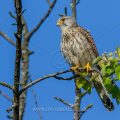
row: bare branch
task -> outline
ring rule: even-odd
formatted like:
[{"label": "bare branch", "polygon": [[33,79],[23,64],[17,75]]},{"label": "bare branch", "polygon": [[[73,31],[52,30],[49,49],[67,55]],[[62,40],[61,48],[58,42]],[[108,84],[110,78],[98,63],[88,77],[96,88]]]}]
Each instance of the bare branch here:
[{"label": "bare branch", "polygon": [[72,14],[73,18],[77,19],[76,18],[76,13],[77,15],[76,10],[76,0],[72,0],[71,6],[72,10]]},{"label": "bare branch", "polygon": [[[64,74],[72,71],[71,69],[63,71],[62,71],[54,73],[55,74],[50,74],[43,77],[37,79],[29,83],[24,87],[23,88],[22,90],[21,88],[20,94],[27,89],[32,86],[42,81],[43,80],[50,78],[52,78],[52,77],[57,79],[60,80],[73,80],[71,79],[79,77],[79,75],[75,76],[77,75],[71,76],[73,77],[67,78],[59,77],[58,75]],[[96,71],[97,72],[96,70],[92,69],[88,72],[92,72]],[[85,69],[81,68],[77,70],[82,71]]]},{"label": "bare branch", "polygon": [[29,37],[30,38],[31,38],[33,34],[37,31],[46,19],[47,19],[55,5],[57,1],[58,0],[54,0],[51,4],[49,9],[44,16],[39,22],[35,28],[30,32]]},{"label": "bare branch", "polygon": [[14,16],[12,12],[9,12],[10,17],[11,17],[16,20],[16,16]]},{"label": "bare branch", "polygon": [[47,75],[41,78],[39,78],[31,82],[23,88],[20,92],[20,94],[27,89],[32,86],[38,83],[39,82],[41,82],[43,80],[54,77],[57,75],[63,74],[66,73],[71,72],[70,68],[69,70],[62,71],[52,74]]},{"label": "bare branch", "polygon": [[80,119],[82,117],[84,113],[86,113],[89,109],[93,107],[92,103],[91,105],[90,103],[84,110],[80,111],[81,115],[80,113]]},{"label": "bare branch", "polygon": [[76,3],[77,6],[80,2],[80,0],[77,0]]},{"label": "bare branch", "polygon": [[[29,49],[28,46],[29,46],[28,35],[29,34],[28,29],[27,23],[23,15],[21,16],[22,20],[23,28],[23,33],[22,31],[23,35],[22,50],[22,54],[21,69],[21,82],[20,80],[21,84],[21,88],[22,88],[27,85],[29,77],[29,52],[31,52],[27,49]],[[27,93],[26,91],[24,92],[20,95],[19,106],[19,120],[23,120],[25,110],[26,104]]]},{"label": "bare branch", "polygon": [[87,94],[88,94],[88,90],[84,91],[86,92],[81,93],[80,97],[82,98],[83,97]]},{"label": "bare branch", "polygon": [[65,16],[67,16],[68,15],[67,8],[66,6],[64,9]]},{"label": "bare branch", "polygon": [[[39,107],[37,96],[35,92],[34,93],[34,89],[32,89],[32,92],[34,99],[36,107],[36,108],[40,108]],[[39,120],[43,120],[42,119],[41,111],[39,110],[37,111],[39,118]],[[32,82],[32,79],[30,79],[30,82]]]},{"label": "bare branch", "polygon": [[8,113],[12,111],[14,109],[14,105],[13,105],[5,111],[9,112]]},{"label": "bare branch", "polygon": [[19,120],[19,100],[20,98],[19,91],[20,75],[20,70],[21,54],[21,48],[22,36],[22,32],[23,26],[22,21],[21,17],[22,19],[22,1],[20,0],[14,0],[14,5],[16,12],[15,10],[16,14],[17,30],[16,34],[15,32],[16,42],[16,54],[15,63],[14,78],[14,92],[15,90],[14,95],[14,105],[13,116],[14,118],[12,119],[16,120]]},{"label": "bare branch", "polygon": [[1,85],[8,88],[12,90],[14,90],[12,86],[4,82],[0,82],[0,86]]},{"label": "bare branch", "polygon": [[[81,92],[81,88],[80,90],[77,86],[76,80],[77,82],[77,78],[74,79],[75,85],[75,96],[74,109],[74,118],[72,119],[76,120],[80,120],[80,112],[79,114],[80,109],[81,97],[80,98]],[[76,20],[77,11],[76,10],[76,0],[72,0],[71,6],[72,14],[73,18]],[[73,72],[73,74],[74,74],[74,73]]]},{"label": "bare branch", "polygon": [[68,81],[73,79],[76,78],[81,77],[78,75],[72,76],[68,78],[66,78],[60,77],[56,75],[56,76],[53,77],[59,80],[68,80]]},{"label": "bare branch", "polygon": [[50,0],[46,0],[49,5],[50,7],[51,5],[51,4]]},{"label": "bare branch", "polygon": [[64,104],[68,106],[73,109],[73,105],[69,103],[68,102],[63,100],[63,99],[60,98],[55,96],[54,99],[55,99]]},{"label": "bare branch", "polygon": [[73,80],[75,81],[75,96],[74,109],[74,118],[72,119],[77,120],[79,120],[80,115],[80,111],[79,113],[80,110],[80,108],[81,96],[80,98],[81,94],[81,90],[78,88],[76,83],[77,79]]},{"label": "bare branch", "polygon": [[[23,28],[23,33],[25,36],[28,32],[28,27],[25,19],[23,15],[21,16],[22,18],[22,24],[24,25]],[[26,39],[26,38],[25,37],[25,39]]]},{"label": "bare branch", "polygon": [[0,31],[0,36],[1,36],[11,44],[11,45],[16,46],[16,43],[4,33],[5,32]]},{"label": "bare branch", "polygon": [[8,96],[8,95],[4,93],[0,90],[0,95],[1,95],[8,100],[12,102],[14,101]]}]

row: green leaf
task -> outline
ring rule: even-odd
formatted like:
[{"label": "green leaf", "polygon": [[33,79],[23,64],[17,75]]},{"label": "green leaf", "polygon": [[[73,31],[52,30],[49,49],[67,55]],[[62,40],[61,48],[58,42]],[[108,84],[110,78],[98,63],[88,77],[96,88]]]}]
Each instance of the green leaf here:
[{"label": "green leaf", "polygon": [[98,65],[101,69],[102,68],[106,66],[105,63],[105,62],[106,61],[102,60],[100,61],[99,61]]},{"label": "green leaf", "polygon": [[93,61],[92,65],[96,64],[103,59],[102,58],[100,55],[99,57],[98,57]]},{"label": "green leaf", "polygon": [[116,69],[115,67],[115,73],[119,80],[120,80],[120,65],[117,65]]},{"label": "green leaf", "polygon": [[111,80],[115,81],[118,81],[119,79],[116,77]]},{"label": "green leaf", "polygon": [[113,58],[111,61],[111,65],[115,68],[118,64],[118,58]]},{"label": "green leaf", "polygon": [[116,50],[119,58],[120,58],[120,48],[116,48],[118,49]]},{"label": "green leaf", "polygon": [[113,54],[114,53],[110,52],[108,57],[109,58],[107,59],[111,61],[113,58]]},{"label": "green leaf", "polygon": [[104,77],[103,80],[104,85],[108,85],[111,84],[111,79],[108,77]]},{"label": "green leaf", "polygon": [[106,70],[105,72],[106,66],[104,66],[106,65],[102,66],[101,71],[102,76],[105,76],[106,74]]},{"label": "green leaf", "polygon": [[82,70],[84,71],[80,72],[80,76],[83,77],[87,76],[87,71],[86,70]]},{"label": "green leaf", "polygon": [[92,91],[92,84],[90,82],[86,82],[83,87],[83,89],[88,91],[89,93],[89,95]]},{"label": "green leaf", "polygon": [[84,78],[81,77],[81,78],[76,81],[76,84],[79,89],[83,87],[86,82],[84,79]]},{"label": "green leaf", "polygon": [[119,94],[116,99],[116,103],[119,104],[120,104],[120,91],[119,89]]},{"label": "green leaf", "polygon": [[111,93],[113,98],[117,98],[120,94],[119,93],[119,89],[117,85],[113,85],[115,86],[112,86]]},{"label": "green leaf", "polygon": [[107,75],[111,75],[114,71],[115,70],[111,67],[113,66],[108,66],[105,68],[105,72]]},{"label": "green leaf", "polygon": [[81,78],[76,81],[76,84],[79,89],[82,88],[85,90],[86,90],[90,93],[91,93],[92,85],[89,81],[84,78],[81,77]]}]

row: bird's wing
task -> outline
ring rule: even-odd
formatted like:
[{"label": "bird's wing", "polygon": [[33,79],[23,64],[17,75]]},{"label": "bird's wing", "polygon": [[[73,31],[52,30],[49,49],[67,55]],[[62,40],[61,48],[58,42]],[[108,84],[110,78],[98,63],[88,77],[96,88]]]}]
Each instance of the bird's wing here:
[{"label": "bird's wing", "polygon": [[79,27],[76,27],[79,32],[85,37],[86,37],[87,40],[90,44],[94,53],[95,53],[96,57],[99,55],[98,51],[95,44],[93,39],[89,32],[83,28],[78,26]]}]

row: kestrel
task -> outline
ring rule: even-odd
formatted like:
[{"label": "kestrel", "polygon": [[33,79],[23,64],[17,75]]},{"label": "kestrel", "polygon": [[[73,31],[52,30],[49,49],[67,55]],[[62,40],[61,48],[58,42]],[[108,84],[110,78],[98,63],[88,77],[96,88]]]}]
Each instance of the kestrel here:
[{"label": "kestrel", "polygon": [[[73,17],[67,16],[62,16],[57,22],[57,27],[58,25],[61,29],[62,33],[61,47],[61,51],[66,60],[70,65],[70,66],[75,67],[83,67],[87,65],[87,68],[89,68],[93,61],[98,55],[98,52],[93,39],[89,32],[84,29],[78,25]],[[94,86],[98,94],[106,109],[109,111],[113,110],[114,108],[113,104],[110,99],[107,91],[103,84],[101,75],[99,75],[93,82],[93,86]]]}]

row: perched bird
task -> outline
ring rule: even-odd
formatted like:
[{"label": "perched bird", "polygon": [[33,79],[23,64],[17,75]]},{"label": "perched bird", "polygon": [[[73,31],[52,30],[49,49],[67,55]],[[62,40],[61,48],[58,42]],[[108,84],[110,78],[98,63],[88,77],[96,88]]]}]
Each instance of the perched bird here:
[{"label": "perched bird", "polygon": [[[90,66],[95,58],[98,56],[98,52],[93,39],[89,32],[84,29],[78,25],[73,17],[67,16],[62,16],[57,22],[57,27],[58,25],[61,29],[62,33],[61,48],[61,50],[67,62],[71,65],[74,70],[76,70],[76,68],[86,67],[88,72],[89,68],[90,70]],[[101,75],[99,75],[93,82],[93,86],[94,86],[99,96],[105,107],[108,111],[112,111],[114,108],[114,106],[110,99],[107,91],[103,84]]]}]

